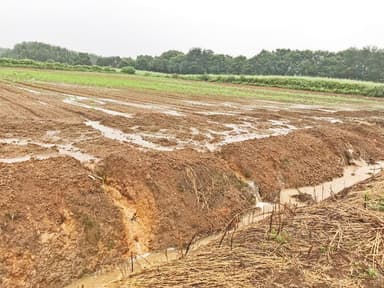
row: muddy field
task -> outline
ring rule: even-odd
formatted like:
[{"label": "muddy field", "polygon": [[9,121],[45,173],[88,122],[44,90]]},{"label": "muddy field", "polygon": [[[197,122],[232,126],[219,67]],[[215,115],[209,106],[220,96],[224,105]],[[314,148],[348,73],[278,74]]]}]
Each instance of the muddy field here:
[{"label": "muddy field", "polygon": [[154,250],[185,246],[194,235],[206,235],[220,229],[238,212],[252,206],[259,194],[264,201],[277,201],[281,189],[316,185],[343,174],[343,168],[358,159],[373,162],[384,159],[384,126],[382,110],[351,105],[326,107],[263,101],[246,98],[195,97],[148,91],[82,87],[59,84],[27,83],[4,83],[0,87],[0,287],[61,287],[76,279],[129,258],[133,254],[142,254]]}]

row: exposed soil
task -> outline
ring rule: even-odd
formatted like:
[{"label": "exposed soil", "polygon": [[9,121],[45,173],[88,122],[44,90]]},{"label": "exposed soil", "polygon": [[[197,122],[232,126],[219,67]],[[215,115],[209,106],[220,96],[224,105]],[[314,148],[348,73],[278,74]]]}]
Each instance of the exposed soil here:
[{"label": "exposed soil", "polygon": [[103,161],[98,168],[98,172],[105,180],[106,184],[118,190],[136,210],[137,216],[136,221],[143,226],[149,225],[152,229],[150,237],[144,234],[145,240],[140,242],[150,250],[168,247],[184,247],[189,240],[197,233],[209,233],[219,229],[236,213],[249,206],[253,199],[246,184],[238,179],[226,163],[210,154],[202,154],[195,151],[185,150],[167,154],[153,153],[144,153],[132,150],[120,156],[110,156]]},{"label": "exposed soil", "polygon": [[108,265],[121,258],[127,248],[124,244],[125,235],[121,231],[123,227],[119,211],[108,197],[104,194],[99,185],[88,176],[90,172],[81,166],[79,162],[70,158],[56,158],[42,161],[32,161],[9,165],[0,163],[0,275],[0,287],[59,287],[75,277],[80,277],[104,265]]},{"label": "exposed soil", "polygon": [[61,287],[82,276],[110,266],[126,259],[132,254],[141,254],[156,249],[185,246],[196,233],[201,236],[218,230],[239,211],[254,205],[254,194],[247,181],[254,181],[264,200],[275,200],[280,189],[317,184],[340,175],[344,166],[354,157],[372,161],[384,158],[383,111],[361,111],[360,107],[352,107],[356,111],[343,111],[342,107],[316,107],[246,99],[210,97],[191,98],[185,95],[172,95],[150,91],[140,92],[123,89],[107,89],[38,83],[0,83],[0,287]]},{"label": "exposed soil", "polygon": [[220,153],[222,158],[229,162],[232,168],[248,178],[253,180],[260,186],[260,193],[265,200],[276,202],[280,189],[300,187],[304,185],[316,185],[330,180],[336,176],[342,175],[343,167],[349,164],[347,150],[352,149],[356,158],[361,158],[367,161],[371,159],[384,159],[384,135],[381,129],[374,126],[358,125],[339,125],[335,127],[318,128],[294,132],[288,135],[233,144],[225,146]]}]

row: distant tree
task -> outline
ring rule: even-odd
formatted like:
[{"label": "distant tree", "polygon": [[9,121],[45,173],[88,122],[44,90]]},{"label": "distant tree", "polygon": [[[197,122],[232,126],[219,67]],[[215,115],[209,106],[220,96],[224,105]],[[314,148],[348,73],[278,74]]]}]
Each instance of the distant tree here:
[{"label": "distant tree", "polygon": [[5,48],[0,48],[0,56],[1,56],[10,50]]},{"label": "distant tree", "polygon": [[126,66],[130,66],[134,67],[135,65],[135,60],[129,57],[127,58],[122,58],[119,65],[119,68],[126,67]]},{"label": "distant tree", "polygon": [[88,66],[92,65],[89,55],[86,53],[79,53],[78,55],[78,59],[75,64],[80,65],[90,65]]},{"label": "distant tree", "polygon": [[97,62],[96,60],[96,65],[101,66],[118,67],[122,66],[121,65],[122,59],[118,56],[113,56],[111,57],[98,57]]},{"label": "distant tree", "polygon": [[135,74],[136,71],[134,67],[130,66],[126,66],[126,67],[121,68],[121,72],[123,73],[130,74]]},{"label": "distant tree", "polygon": [[133,67],[138,70],[153,71],[176,74],[201,74],[276,75],[289,75],[343,78],[384,82],[384,50],[376,47],[366,47],[362,49],[351,48],[338,52],[302,50],[278,49],[274,51],[268,51],[264,50],[249,59],[243,56],[232,57],[228,55],[216,54],[211,50],[197,47],[189,50],[186,54],[176,50],[170,50],[163,53],[159,56],[140,55],[135,60],[131,58],[122,58],[118,56],[102,57],[91,54],[72,51],[67,49],[38,42],[23,42],[15,45],[13,49],[0,49],[0,57],[6,58],[25,59],[51,63],[55,62],[70,65],[97,65],[94,70],[100,70],[103,65],[103,71],[113,71],[113,68]]},{"label": "distant tree", "polygon": [[170,50],[165,52],[160,55],[160,58],[168,60],[172,58],[184,55],[184,53],[176,50]]},{"label": "distant tree", "polygon": [[145,55],[141,55],[137,57],[135,63],[135,68],[139,70],[152,71],[153,65],[153,57],[151,56]]},{"label": "distant tree", "polygon": [[43,43],[37,42],[24,42],[15,45],[14,48],[6,53],[6,57],[9,57],[19,59],[30,59],[38,61],[46,62],[48,60],[52,60],[56,62],[62,63],[66,63],[72,65],[77,63],[79,59],[79,53],[63,48]]}]

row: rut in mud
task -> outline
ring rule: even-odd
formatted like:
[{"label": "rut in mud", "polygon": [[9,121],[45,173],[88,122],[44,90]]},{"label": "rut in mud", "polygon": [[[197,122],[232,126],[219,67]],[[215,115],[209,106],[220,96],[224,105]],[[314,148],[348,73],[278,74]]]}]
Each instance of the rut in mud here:
[{"label": "rut in mud", "polygon": [[201,237],[219,230],[237,213],[255,204],[255,195],[248,183],[254,183],[265,201],[277,201],[280,190],[322,183],[341,175],[344,167],[357,159],[372,161],[384,159],[384,137],[381,111],[359,111],[357,107],[334,109],[327,107],[298,106],[247,99],[222,99],[214,97],[190,98],[186,96],[124,90],[86,88],[65,85],[20,84],[0,84],[0,174],[0,284],[6,287],[61,287],[83,276],[126,260],[131,255],[169,247],[184,247],[195,234]]}]

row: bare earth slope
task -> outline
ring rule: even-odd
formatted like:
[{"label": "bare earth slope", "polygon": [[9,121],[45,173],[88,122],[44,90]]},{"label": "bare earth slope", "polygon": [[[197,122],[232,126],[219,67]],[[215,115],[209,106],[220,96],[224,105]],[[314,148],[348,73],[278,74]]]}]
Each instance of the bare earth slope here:
[{"label": "bare earth slope", "polygon": [[[384,243],[383,239],[384,223],[384,177],[378,179],[356,188],[347,194],[341,195],[311,207],[300,208],[274,215],[272,222],[269,218],[262,222],[228,236],[220,246],[218,242],[214,242],[184,259],[167,264],[130,276],[125,280],[106,285],[110,288],[125,287],[373,287],[384,287],[383,269],[384,261],[383,255]],[[283,227],[279,233],[279,227]]]}]

